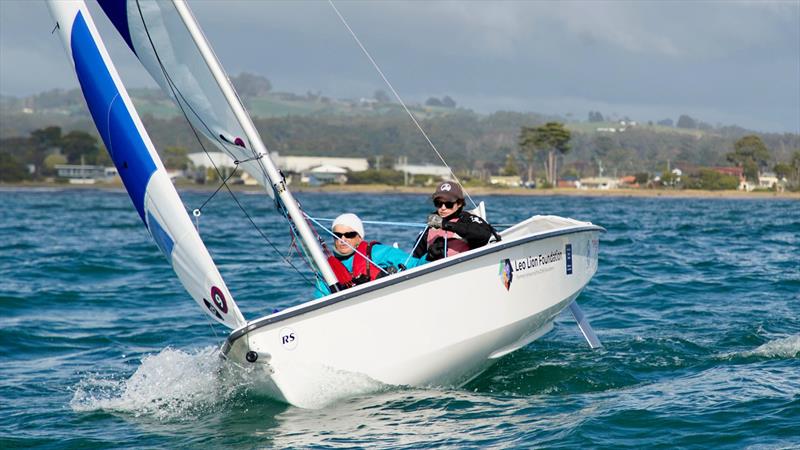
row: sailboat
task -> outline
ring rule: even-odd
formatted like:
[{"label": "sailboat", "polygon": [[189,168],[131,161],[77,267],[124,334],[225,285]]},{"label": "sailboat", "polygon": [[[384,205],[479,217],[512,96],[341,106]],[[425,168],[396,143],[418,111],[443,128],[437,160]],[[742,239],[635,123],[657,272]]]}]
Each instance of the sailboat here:
[{"label": "sailboat", "polygon": [[[237,94],[184,0],[98,0],[99,5],[148,72],[179,107],[195,130],[236,161],[236,165],[258,181],[288,225],[315,277],[329,286],[333,294],[249,321],[243,316],[172,183],[115,68],[83,0],[47,0],[94,121],[141,220],[190,295],[210,317],[232,329],[220,352],[227,360],[254,373],[258,385],[277,399],[297,406],[307,406],[318,393],[321,373],[356,374],[384,384],[418,386],[460,386],[470,381],[503,356],[525,346],[551,330],[558,314],[569,308],[592,349],[601,345],[575,300],[597,271],[600,225],[556,216],[534,216],[501,232],[497,242],[346,290],[338,290],[337,280],[327,261],[328,251],[308,216],[294,199],[280,170],[276,167]],[[485,217],[485,204],[477,212]],[[443,297],[440,292],[458,293]]]}]

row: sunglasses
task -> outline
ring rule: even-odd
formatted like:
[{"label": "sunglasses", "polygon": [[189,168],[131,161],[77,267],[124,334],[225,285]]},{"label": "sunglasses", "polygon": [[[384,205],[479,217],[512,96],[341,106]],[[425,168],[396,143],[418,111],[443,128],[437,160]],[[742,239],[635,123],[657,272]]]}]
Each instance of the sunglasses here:
[{"label": "sunglasses", "polygon": [[360,235],[355,231],[351,231],[349,232],[343,232],[345,233],[339,232],[333,232],[333,233],[336,237],[337,238],[341,239],[343,237],[349,239],[353,239]]},{"label": "sunglasses", "polygon": [[454,207],[457,203],[457,202],[450,201],[446,201],[434,200],[434,204],[437,209],[443,207],[441,206],[445,206],[448,210]]}]

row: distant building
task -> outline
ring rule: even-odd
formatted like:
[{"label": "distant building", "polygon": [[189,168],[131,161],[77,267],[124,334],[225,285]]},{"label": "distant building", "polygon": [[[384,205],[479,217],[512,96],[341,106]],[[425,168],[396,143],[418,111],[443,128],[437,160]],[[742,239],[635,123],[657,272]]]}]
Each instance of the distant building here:
[{"label": "distant building", "polygon": [[764,172],[759,175],[758,184],[758,188],[766,188],[770,189],[774,188],[776,189],[780,187],[782,183],[775,173],[769,172]]},{"label": "distant building", "polygon": [[71,184],[93,184],[98,181],[112,181],[118,174],[116,168],[97,165],[80,165],[58,164],[54,167],[59,178],[67,178]]},{"label": "distant building", "polygon": [[522,181],[520,176],[490,176],[490,184],[500,186],[514,187],[518,187],[522,186]]},{"label": "distant building", "polygon": [[718,173],[725,175],[734,176],[739,180],[738,190],[748,191],[752,191],[755,187],[752,183],[749,183],[746,179],[744,175],[744,169],[741,167],[712,167],[711,170]]},{"label": "distant building", "polygon": [[211,168],[216,167],[220,169],[233,169],[235,166],[234,159],[224,152],[198,152],[196,153],[189,153],[187,156],[195,168]]},{"label": "distant building", "polygon": [[451,176],[451,172],[450,169],[444,166],[432,165],[424,164],[426,165],[399,164],[394,166],[394,170],[401,171],[413,176],[419,175],[424,176],[433,176],[441,178],[446,178]]},{"label": "distant building", "polygon": [[582,178],[578,183],[577,187],[580,189],[602,189],[600,190],[616,189],[618,186],[618,180],[613,178],[605,177],[592,177],[588,178]]},{"label": "distant building", "polygon": [[[282,156],[277,153],[271,153],[270,157],[276,165],[287,177],[287,182],[291,183],[292,179],[299,177],[300,182],[313,184],[338,183],[343,183],[347,181],[346,172],[364,171],[368,169],[369,165],[366,158],[353,158],[310,156]],[[235,168],[234,159],[224,152],[198,152],[187,155],[196,169],[216,167],[224,172]],[[240,177],[245,185],[257,185],[256,179],[241,171]]]},{"label": "distant building", "polygon": [[369,165],[366,158],[334,157],[310,156],[282,156],[277,153],[271,154],[273,160],[279,168],[285,172],[294,173],[302,173],[307,172],[314,168],[322,166],[334,166],[354,172],[369,170]]},{"label": "distant building", "polygon": [[334,183],[339,184],[345,184],[348,180],[347,176],[348,170],[341,167],[329,165],[324,165],[315,168],[303,173],[301,176],[301,182],[313,185],[317,185]]},{"label": "distant building", "polygon": [[636,181],[636,177],[633,175],[629,175],[619,178],[618,182],[618,186],[620,187],[633,188],[638,188],[640,187],[638,183]]}]

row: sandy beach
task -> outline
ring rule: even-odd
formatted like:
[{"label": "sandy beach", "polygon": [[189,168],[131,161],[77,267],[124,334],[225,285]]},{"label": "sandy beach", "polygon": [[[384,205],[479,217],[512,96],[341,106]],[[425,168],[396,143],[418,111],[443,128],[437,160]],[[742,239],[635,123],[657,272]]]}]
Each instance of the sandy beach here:
[{"label": "sandy beach", "polygon": [[[717,198],[734,199],[779,199],[800,200],[800,192],[784,192],[756,191],[750,192],[726,190],[722,191],[655,189],[628,189],[590,190],[567,188],[537,189],[485,187],[481,186],[473,187],[465,187],[471,195],[554,196],[611,197]],[[318,187],[302,186],[290,186],[293,192],[353,193],[410,194],[427,194],[431,192],[432,187],[404,186],[394,186],[377,184],[367,185],[327,185]],[[27,182],[25,183],[0,183],[0,190],[31,189],[82,189],[123,190],[122,183],[100,183],[84,185],[38,182]],[[179,183],[175,185],[179,191],[187,190],[196,191],[213,191],[218,188],[218,184]],[[258,186],[230,185],[231,189],[237,191],[258,191],[262,189]]]}]

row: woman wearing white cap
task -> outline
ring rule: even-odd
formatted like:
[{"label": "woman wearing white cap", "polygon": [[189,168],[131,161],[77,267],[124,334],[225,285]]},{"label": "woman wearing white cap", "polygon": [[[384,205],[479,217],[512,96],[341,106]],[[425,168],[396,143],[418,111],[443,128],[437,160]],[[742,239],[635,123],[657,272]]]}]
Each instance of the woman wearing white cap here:
[{"label": "woman wearing white cap", "polygon": [[[377,242],[368,242],[364,240],[365,234],[363,224],[359,217],[351,213],[339,215],[333,222],[332,231],[335,236],[333,254],[327,259],[338,280],[340,287],[345,289],[353,286],[371,281],[384,275],[420,265],[425,263],[425,259],[417,259],[394,247],[381,244]],[[322,281],[318,280],[314,297],[319,298],[330,294],[330,290]]]}]

